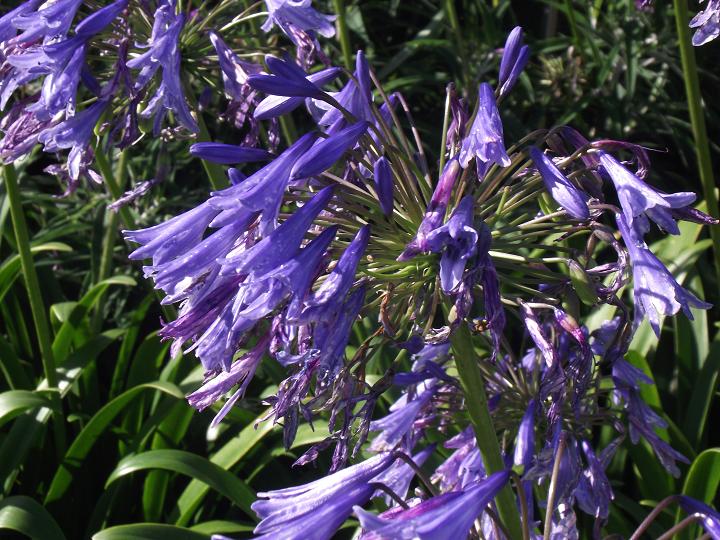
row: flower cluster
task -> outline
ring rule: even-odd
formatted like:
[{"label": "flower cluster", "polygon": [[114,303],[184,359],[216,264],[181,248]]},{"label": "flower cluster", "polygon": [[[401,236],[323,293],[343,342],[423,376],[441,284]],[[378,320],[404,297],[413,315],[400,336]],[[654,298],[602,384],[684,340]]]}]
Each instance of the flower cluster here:
[{"label": "flower cluster", "polygon": [[[308,2],[266,2],[270,15],[264,29],[278,25],[298,47],[297,58],[265,56],[265,68],[245,63],[214,33],[209,34],[220,61],[226,95],[237,105],[229,112],[239,124],[271,121],[304,107],[316,128],[293,141],[280,153],[277,139],[268,138],[269,153],[247,138],[241,146],[202,142],[191,147],[191,154],[219,164],[260,163],[249,176],[232,166],[226,171],[230,186],[213,192],[198,206],[163,223],[141,230],[125,231],[126,239],[139,245],[130,258],[151,260],[143,269],[170,303],[180,303],[178,318],[165,323],[159,335],[173,341],[172,352],[194,352],[206,373],[203,385],[187,397],[196,409],[216,408],[215,425],[240,401],[261,362],[277,362],[287,375],[270,398],[268,420],[282,424],[285,446],[292,445],[299,423],[327,414],[330,430],[326,439],[308,449],[295,464],[306,465],[332,446],[332,474],[312,484],[263,493],[253,507],[262,520],[255,531],[261,538],[328,538],[354,512],[363,528],[362,538],[460,538],[475,529],[487,538],[505,538],[494,497],[509,487],[510,471],[492,466],[475,436],[464,408],[470,391],[486,392],[495,430],[503,434],[502,460],[517,467],[516,485],[528,530],[536,529],[534,510],[548,505],[547,525],[556,537],[577,538],[576,509],[595,517],[599,528],[607,521],[613,493],[605,471],[620,443],[645,439],[668,472],[679,474],[676,462],[686,460],[657,433],[665,421],[642,400],[640,387],[653,382],[624,357],[636,328],[646,319],[659,336],[664,317],[709,306],[683,287],[650,249],[645,239],[653,228],[679,235],[678,219],[716,225],[717,221],[693,208],[693,193],[662,193],[645,180],[650,162],[644,148],[624,141],[590,141],[568,125],[537,131],[511,146],[506,145],[501,112],[502,100],[512,89],[531,55],[519,27],[513,30],[505,43],[496,86],[481,82],[472,108],[448,85],[445,145],[437,167],[429,163],[416,132],[413,145],[405,130],[413,121],[402,95],[385,93],[361,50],[352,75],[332,67],[310,69],[314,59],[325,62],[315,36],[332,34],[331,18],[316,12]],[[140,72],[136,88],[162,69],[161,83],[141,115],[172,113],[190,131],[197,125],[186,111],[172,55],[177,18],[170,11],[157,17],[146,53],[127,64]],[[456,340],[471,339],[470,349],[484,352],[476,364],[484,388],[466,389]],[[392,348],[399,354],[372,383],[366,373],[374,351]],[[358,316],[377,320],[376,330],[345,355]],[[601,305],[616,315],[597,328],[583,325],[584,316]],[[609,426],[615,434],[610,443],[596,449],[593,435],[598,425]],[[362,508],[370,499],[383,497],[389,510],[377,516]],[[399,396],[384,416],[379,416],[379,398],[387,393]],[[421,469],[432,455],[439,464],[428,478]],[[442,433],[447,441],[436,447],[429,434]],[[362,454],[370,457],[350,467],[346,463]],[[510,314],[523,324],[509,326]],[[409,497],[415,475],[421,480]]]},{"label": "flower cluster", "polygon": [[[93,169],[96,148],[105,153],[114,147],[122,150],[141,141],[149,133],[166,141],[179,138],[204,138],[201,113],[207,93],[196,85],[199,81],[217,87],[223,84],[229,104],[223,117],[244,133],[245,146],[258,146],[261,128],[251,112],[259,103],[257,92],[246,84],[248,76],[262,71],[261,65],[244,61],[228,47],[218,31],[202,31],[212,21],[219,23],[217,14],[226,9],[231,0],[223,0],[215,10],[199,9],[184,13],[174,0],[116,0],[98,9],[84,9],[82,0],[28,0],[0,17],[0,111],[8,109],[0,122],[0,161],[9,164],[28,155],[38,143],[45,152],[56,154],[69,149],[67,157],[46,169],[66,183],[66,195],[74,191],[83,177],[100,184],[104,178]],[[299,57],[309,66],[316,57],[326,61],[315,36],[333,36],[332,18],[316,12],[309,1],[268,0],[265,32],[277,25],[297,47]],[[257,15],[251,11],[263,7],[258,3],[252,10],[219,27],[227,29],[233,39],[239,24]],[[141,183],[116,205],[136,199],[159,179]],[[279,128],[276,121],[271,121],[267,132],[271,148],[277,144]],[[210,44],[216,51],[221,70],[205,57]],[[192,63],[192,71],[184,63]]]}]

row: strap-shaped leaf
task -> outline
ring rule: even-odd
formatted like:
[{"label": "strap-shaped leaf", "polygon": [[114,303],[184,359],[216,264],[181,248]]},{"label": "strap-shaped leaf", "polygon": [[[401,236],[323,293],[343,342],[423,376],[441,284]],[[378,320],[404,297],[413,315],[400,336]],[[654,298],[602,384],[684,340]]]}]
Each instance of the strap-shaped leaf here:
[{"label": "strap-shaped leaf", "polygon": [[161,469],[179,473],[190,477],[207,485],[230,500],[249,515],[254,516],[250,506],[255,499],[255,493],[242,481],[233,474],[217,465],[202,457],[183,450],[163,449],[154,450],[126,457],[119,463],[106,482],[106,487],[118,479],[137,471],[144,470]]},{"label": "strap-shaped leaf", "polygon": [[63,462],[56,471],[45,499],[45,504],[59,500],[66,492],[73,479],[73,471],[77,471],[100,436],[119,413],[123,411],[132,400],[140,393],[146,390],[156,390],[172,396],[178,399],[183,399],[185,395],[174,385],[168,382],[159,381],[136,386],[128,390],[105,405],[94,415],[75,439],[65,455]]},{"label": "strap-shaped leaf", "polygon": [[44,406],[49,408],[51,405],[49,400],[44,396],[36,392],[25,390],[11,390],[0,394],[0,426],[21,414],[29,410]]},{"label": "strap-shaped leaf", "polygon": [[170,540],[207,540],[207,535],[184,528],[170,525],[151,523],[140,523],[136,524],[115,526],[101,531],[92,536],[92,540],[155,540],[159,539]]},{"label": "strap-shaped leaf", "polygon": [[34,540],[64,540],[65,536],[60,528],[48,511],[37,502],[27,496],[12,496],[0,501],[0,529],[12,530],[25,535]]}]

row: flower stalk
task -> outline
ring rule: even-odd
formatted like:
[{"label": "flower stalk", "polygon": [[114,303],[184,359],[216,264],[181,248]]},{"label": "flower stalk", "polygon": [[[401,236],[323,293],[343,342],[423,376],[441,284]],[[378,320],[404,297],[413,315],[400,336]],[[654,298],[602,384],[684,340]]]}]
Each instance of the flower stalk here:
[{"label": "flower stalk", "polygon": [[32,257],[28,231],[22,207],[16,171],[13,165],[3,165],[4,179],[17,246],[36,333],[38,346],[41,354],[44,374],[48,384],[49,389],[53,390],[50,397],[53,408],[53,419],[56,450],[57,454],[62,457],[65,451],[66,442],[65,429],[61,412],[62,408],[58,386],[58,380],[52,346],[52,336],[44,305],[38,278]]},{"label": "flower stalk", "polygon": [[[688,103],[688,107],[696,152],[698,168],[704,195],[707,205],[708,213],[715,218],[720,217],[720,212],[713,173],[707,132],[694,50],[692,45],[688,20],[689,19],[687,2],[683,0],[674,0],[674,9],[683,74]],[[711,227],[710,232],[713,244],[714,264],[717,276],[720,282],[720,232],[718,228]]]},{"label": "flower stalk", "polygon": [[[457,368],[478,447],[481,453],[487,474],[491,474],[505,469],[500,447],[492,420],[489,412],[483,377],[477,364],[477,356],[472,345],[472,337],[466,326],[461,324],[451,338],[451,346],[455,356]],[[497,495],[496,502],[500,519],[509,532],[511,538],[522,538],[522,531],[520,517],[511,487],[507,484]]]}]

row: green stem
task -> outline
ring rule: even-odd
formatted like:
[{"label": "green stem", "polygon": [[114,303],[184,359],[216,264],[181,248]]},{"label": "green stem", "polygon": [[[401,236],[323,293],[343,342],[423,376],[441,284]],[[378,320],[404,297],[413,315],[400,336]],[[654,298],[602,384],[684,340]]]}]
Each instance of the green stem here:
[{"label": "green stem", "polygon": [[333,0],[333,6],[335,13],[337,16],[337,30],[342,52],[345,67],[348,71],[352,71],[352,52],[346,20],[346,12],[344,2],[343,0]]},{"label": "green stem", "polygon": [[[450,339],[456,364],[465,398],[465,402],[474,430],[477,443],[481,453],[487,474],[506,469],[497,436],[489,411],[484,380],[477,363],[477,356],[472,344],[472,337],[466,325],[461,323]],[[512,490],[508,483],[496,497],[496,503],[501,520],[510,533],[511,539],[518,539],[522,538],[521,520]]]},{"label": "green stem", "polygon": [[[95,162],[112,197],[116,200],[122,196],[122,189],[114,174],[110,163],[102,150],[98,147],[95,152]],[[123,225],[127,228],[132,230],[137,229],[137,222],[127,206],[121,206],[118,210]],[[177,314],[174,308],[171,306],[161,304],[161,310],[167,321],[174,319]],[[160,302],[162,299],[162,295],[160,291],[153,289]]]},{"label": "green stem", "polygon": [[[720,217],[718,205],[718,199],[715,189],[708,137],[702,105],[702,97],[700,91],[700,84],[696,64],[694,49],[691,43],[690,32],[688,25],[689,16],[687,6],[687,0],[674,0],[674,6],[679,45],[689,112],[695,144],[699,173],[709,214],[715,218]],[[714,252],[715,270],[720,284],[720,227],[710,227],[710,232],[713,244]]]},{"label": "green stem", "polygon": [[[103,239],[102,250],[98,274],[98,283],[108,278],[112,270],[112,262],[119,223],[119,215],[115,210],[107,209],[106,216],[105,229]],[[128,150],[124,150],[120,155],[117,167],[118,185],[121,192],[125,187],[128,171],[127,166],[129,153]],[[104,307],[104,296],[98,299],[98,303],[92,321],[92,326],[96,331],[100,331],[102,320],[102,314]]]},{"label": "green stem", "polygon": [[65,431],[62,415],[62,406],[59,393],[58,380],[52,346],[52,338],[39,283],[31,252],[29,236],[24,214],[18,185],[17,174],[13,165],[9,164],[3,167],[5,184],[17,246],[35,328],[45,376],[49,388],[58,391],[51,394],[51,400],[54,410],[52,415],[54,424],[56,451],[61,458],[64,454],[66,442]]},{"label": "green stem", "polygon": [[[116,179],[113,173],[111,165],[99,144],[95,150],[95,162],[111,195],[115,201],[119,199],[123,196],[123,190],[120,184]],[[130,229],[135,229],[137,226],[135,219],[127,206],[121,206],[118,210],[119,214],[124,226]]]}]

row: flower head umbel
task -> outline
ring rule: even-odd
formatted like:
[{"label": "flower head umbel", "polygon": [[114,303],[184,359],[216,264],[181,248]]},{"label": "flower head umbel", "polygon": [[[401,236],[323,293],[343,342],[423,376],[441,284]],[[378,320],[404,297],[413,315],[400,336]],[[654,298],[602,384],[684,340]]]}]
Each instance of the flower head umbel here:
[{"label": "flower head umbel", "polygon": [[[261,538],[330,538],[354,510],[361,522],[363,538],[461,538],[478,529],[488,538],[500,538],[498,517],[517,501],[507,487],[512,463],[520,476],[516,483],[533,531],[533,510],[549,505],[548,493],[554,493],[546,528],[559,538],[579,538],[576,510],[603,521],[609,518],[614,493],[605,470],[619,444],[646,440],[662,465],[674,474],[684,457],[659,436],[663,418],[644,402],[638,385],[647,381],[625,358],[638,322],[646,316],[657,333],[664,317],[708,306],[680,286],[643,240],[652,220],[665,232],[678,233],[678,218],[712,224],[712,219],[689,207],[695,194],[658,192],[645,180],[650,161],[642,148],[623,141],[590,141],[568,126],[536,131],[506,149],[498,102],[491,85],[481,82],[476,102],[463,103],[449,86],[444,153],[436,166],[427,158],[417,129],[412,138],[400,137],[411,115],[403,96],[385,93],[361,51],[354,69],[332,92],[323,88],[342,72],[331,67],[313,71],[288,57],[265,56],[268,73],[245,65],[217,35],[211,38],[220,58],[226,96],[244,105],[244,120],[254,126],[305,106],[316,128],[265,152],[246,140],[239,146],[205,141],[190,148],[193,155],[226,166],[230,187],[214,190],[201,204],[161,224],[124,234],[139,246],[130,257],[147,260],[145,272],[166,295],[164,303],[180,303],[178,317],[165,323],[158,335],[196,355],[205,373],[203,384],[187,398],[198,410],[214,409],[214,426],[240,401],[255,374],[269,363],[280,376],[275,391],[265,397],[265,421],[281,424],[284,447],[291,448],[301,423],[327,419],[327,432],[295,461],[297,467],[314,461],[329,448],[330,474],[308,485],[261,493],[253,508],[262,520],[254,531]],[[268,2],[268,27],[279,25],[294,38],[322,32],[328,20],[305,2]],[[508,38],[501,63],[498,97],[506,95],[529,59],[519,27]],[[494,429],[483,435],[467,408],[477,406],[470,392],[483,392]],[[175,14],[159,13],[168,19],[149,42],[160,51],[177,42]],[[618,318],[597,328],[586,328],[587,315],[604,305],[613,308]],[[380,495],[393,506],[377,516],[361,507]],[[134,65],[148,81],[158,69],[150,55]],[[484,436],[503,436],[494,460],[488,460]],[[637,158],[639,169],[632,173],[615,154],[630,150]],[[606,426],[610,442],[597,447],[598,426]],[[393,111],[398,101],[407,113],[402,122]],[[420,467],[434,464],[430,479]],[[616,189],[603,191],[603,180]]]}]

